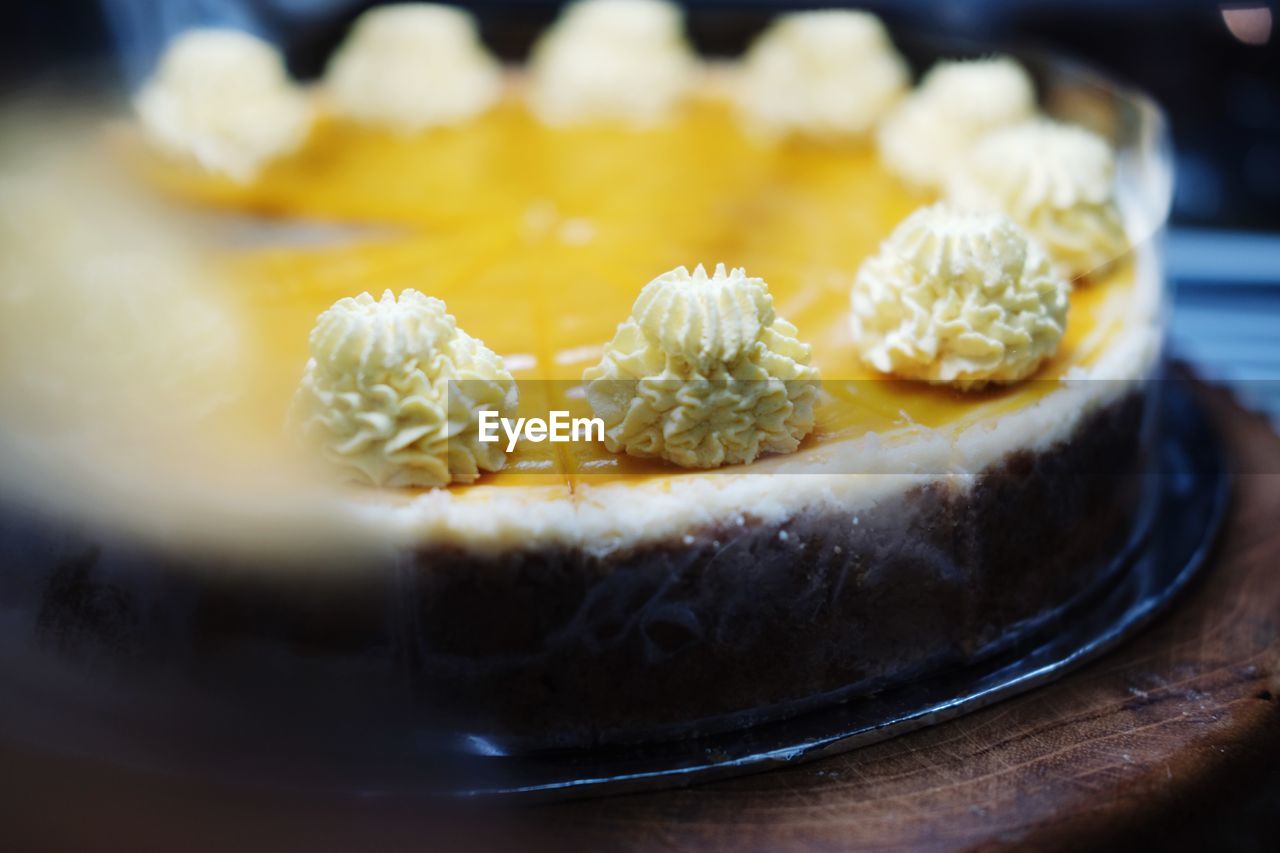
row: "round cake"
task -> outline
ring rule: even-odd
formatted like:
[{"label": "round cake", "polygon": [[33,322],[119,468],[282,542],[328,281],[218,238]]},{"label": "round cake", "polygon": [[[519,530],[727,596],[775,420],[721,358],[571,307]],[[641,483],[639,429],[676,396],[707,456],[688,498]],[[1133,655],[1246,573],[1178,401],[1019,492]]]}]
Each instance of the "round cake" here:
[{"label": "round cake", "polygon": [[[199,30],[176,39],[136,97],[137,116],[91,134],[94,159],[75,148],[77,169],[38,145],[20,189],[26,224],[6,224],[6,243],[23,246],[7,271],[4,461],[19,498],[4,531],[9,664],[57,659],[59,671],[178,708],[235,706],[344,728],[370,724],[408,742],[440,732],[507,749],[658,740],[726,730],[836,701],[872,702],[877,691],[982,659],[1049,629],[1106,583],[1142,528],[1152,389],[1162,347],[1162,280],[1151,236],[1164,217],[1158,124],[1144,101],[1110,87],[1085,88],[1048,66],[1033,79],[1013,58],[941,59],[916,84],[880,22],[861,12],[781,15],[741,57],[711,63],[691,50],[675,7],[653,0],[582,0],[537,40],[526,66],[502,68],[462,11],[423,3],[381,7],[360,18],[316,85],[292,82],[273,47],[244,34]],[[556,416],[584,429],[550,441]]]}]

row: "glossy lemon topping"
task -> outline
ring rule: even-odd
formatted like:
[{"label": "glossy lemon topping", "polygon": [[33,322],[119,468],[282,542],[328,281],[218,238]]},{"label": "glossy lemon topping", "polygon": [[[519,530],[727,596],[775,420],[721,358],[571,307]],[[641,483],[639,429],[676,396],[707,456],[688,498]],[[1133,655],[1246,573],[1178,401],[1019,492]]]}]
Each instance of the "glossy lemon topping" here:
[{"label": "glossy lemon topping", "polygon": [[961,388],[979,388],[989,383],[1011,383],[1029,376],[1057,350],[1065,330],[1070,285],[1054,268],[1038,244],[1003,214],[975,213],[937,204],[909,216],[859,270],[851,295],[853,337],[865,361],[877,370],[897,376],[951,384]]},{"label": "glossy lemon topping", "polygon": [[605,423],[605,446],[611,451],[664,459],[686,468],[706,468],[750,462],[762,453],[791,453],[813,428],[818,371],[810,366],[810,348],[798,340],[796,327],[776,316],[765,281],[719,265],[710,277],[700,264],[692,273],[682,266],[651,281],[641,292],[628,317],[605,348],[601,362],[585,371],[586,395],[594,411]]},{"label": "glossy lemon topping", "polygon": [[[462,327],[482,336],[521,384],[520,415],[545,416],[549,407],[591,417],[580,380],[634,306],[637,283],[694,258],[727,258],[767,281],[776,312],[801,328],[823,379],[813,429],[796,456],[848,439],[984,423],[1032,405],[1059,387],[1059,380],[1098,363],[1139,314],[1133,266],[1125,261],[1090,286],[1071,293],[1071,322],[1055,355],[1023,383],[969,391],[889,378],[864,364],[852,336],[849,288],[859,267],[920,203],[865,145],[791,139],[768,145],[744,132],[733,108],[698,99],[665,125],[644,129],[605,124],[567,128],[547,127],[512,100],[464,124],[408,137],[322,120],[301,152],[274,164],[249,186],[161,163],[146,162],[152,181],[182,199],[233,212],[256,211],[295,221],[349,222],[361,225],[336,242],[240,250],[230,263],[244,359],[255,367],[242,383],[243,443],[274,440],[307,356],[307,337],[316,317],[339,298],[414,282],[416,289],[445,300]],[[669,476],[680,470],[666,462],[610,452],[600,441],[557,445],[522,442],[501,471],[478,480],[496,486],[542,486],[560,495],[585,482]]]},{"label": "glossy lemon topping", "polygon": [[1114,184],[1115,159],[1105,140],[1084,128],[1046,120],[1037,120],[993,131],[978,142],[947,182],[947,198],[954,203],[972,209],[1003,211],[1036,237],[1069,277],[1077,277],[1107,267],[1127,250],[1127,239],[1116,202]]},{"label": "glossy lemon topping", "polygon": [[154,146],[178,158],[193,161],[205,169],[241,181],[250,181],[268,162],[296,149],[303,141],[312,122],[312,111],[306,96],[289,79],[278,50],[249,34],[228,30],[206,29],[188,31],[170,43],[155,73],[139,92],[134,102],[145,134]]},{"label": "glossy lemon topping", "polygon": [[535,44],[530,61],[529,104],[541,120],[561,126],[605,119],[638,125],[652,124],[667,118],[691,88],[698,62],[684,35],[682,12],[668,0],[579,0],[568,6],[557,23]]},{"label": "glossy lemon topping", "polygon": [[461,9],[429,3],[405,3],[374,8],[360,16],[348,38],[331,59],[324,83],[336,114],[358,121],[408,132],[464,121],[494,105],[504,88],[501,66],[482,46],[473,18]]},{"label": "glossy lemon topping", "polygon": [[738,102],[751,126],[768,133],[797,132],[819,137],[859,137],[869,133],[888,109],[904,94],[910,80],[907,66],[895,50],[883,25],[875,16],[865,12],[842,10],[822,10],[781,15],[752,45],[746,55],[735,90]]},{"label": "glossy lemon topping", "polygon": [[1007,57],[977,60],[939,62],[926,74],[918,88],[885,119],[878,134],[878,146],[885,164],[909,184],[919,189],[937,189],[975,143],[985,132],[1031,118],[1036,108],[1034,87],[1029,77],[1019,64]]},{"label": "glossy lemon topping", "polygon": [[340,300],[319,316],[309,338],[310,355],[294,403],[294,419],[304,435],[342,476],[378,485],[433,486],[474,481],[481,471],[498,471],[506,456],[500,443],[480,443],[477,414],[484,408],[511,417],[518,403],[515,382],[498,355],[459,329],[441,301],[407,289],[397,298],[389,289],[377,302],[367,293]]}]

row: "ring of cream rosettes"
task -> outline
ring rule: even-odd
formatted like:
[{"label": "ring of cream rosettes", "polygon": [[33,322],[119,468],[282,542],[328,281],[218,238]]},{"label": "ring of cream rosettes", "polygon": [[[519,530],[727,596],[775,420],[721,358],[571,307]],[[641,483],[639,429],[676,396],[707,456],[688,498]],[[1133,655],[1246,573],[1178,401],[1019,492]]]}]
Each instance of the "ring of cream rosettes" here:
[{"label": "ring of cream rosettes", "polygon": [[[874,138],[882,162],[916,192],[944,194],[948,204],[924,208],[903,222],[858,272],[851,291],[851,323],[861,358],[878,372],[971,388],[1025,379],[1056,351],[1066,325],[1068,279],[1083,280],[1109,268],[1130,246],[1116,202],[1113,153],[1105,141],[1084,129],[1037,118],[1034,84],[1019,64],[1005,57],[940,62],[909,92],[907,68],[879,21],[868,13],[837,10],[780,15],[729,71],[701,64],[684,33],[683,12],[668,0],[577,0],[537,43],[520,87],[532,113],[553,126],[605,120],[643,126],[663,122],[696,92],[724,94],[750,129],[768,139],[797,135],[847,142]],[[591,406],[605,419],[607,448],[696,468],[749,462],[762,453],[793,451],[813,427],[818,373],[794,327],[774,314],[766,284],[742,270],[664,273],[645,287],[601,359],[585,376]],[[468,480],[502,465],[501,451],[459,440],[459,424],[471,416],[446,404],[439,383],[474,377],[485,391],[462,406],[514,407],[515,388],[499,357],[459,330],[438,301],[407,290],[400,298],[342,300],[319,319],[297,404],[305,430],[339,469],[372,483],[425,485]],[[173,43],[136,101],[145,132],[162,149],[244,182],[303,143],[318,106],[289,78],[276,48],[247,34],[210,30],[187,33]],[[361,16],[318,87],[323,108],[346,120],[410,133],[470,120],[497,104],[509,86],[500,65],[484,47],[471,14],[453,7],[410,2],[377,8]],[[358,359],[351,341],[373,342]]]}]

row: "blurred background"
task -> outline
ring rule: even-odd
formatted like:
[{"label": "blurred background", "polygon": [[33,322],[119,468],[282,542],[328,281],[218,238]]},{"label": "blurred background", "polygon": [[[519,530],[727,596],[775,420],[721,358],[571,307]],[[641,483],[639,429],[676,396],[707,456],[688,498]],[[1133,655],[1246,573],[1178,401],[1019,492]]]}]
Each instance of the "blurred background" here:
[{"label": "blurred background", "polygon": [[[1072,54],[1150,92],[1169,113],[1176,150],[1177,187],[1167,252],[1169,273],[1176,289],[1173,331],[1175,350],[1207,377],[1232,381],[1244,402],[1266,411],[1280,424],[1280,38],[1277,0],[898,0],[847,4],[695,0],[686,3],[692,39],[708,54],[735,54],[780,9],[852,4],[878,13],[891,27],[979,42],[1043,46]],[[50,0],[11,4],[9,24],[0,31],[0,76],[10,86],[105,58],[102,66],[123,88],[138,84],[170,36],[193,24],[234,26],[264,35],[284,47],[294,73],[303,78],[315,77],[352,19],[372,4],[369,0]],[[508,21],[517,25],[486,30],[486,39],[501,55],[518,60],[528,48],[516,33],[534,33],[554,18],[560,3],[531,0],[483,0],[459,4],[475,10],[483,22]]]}]

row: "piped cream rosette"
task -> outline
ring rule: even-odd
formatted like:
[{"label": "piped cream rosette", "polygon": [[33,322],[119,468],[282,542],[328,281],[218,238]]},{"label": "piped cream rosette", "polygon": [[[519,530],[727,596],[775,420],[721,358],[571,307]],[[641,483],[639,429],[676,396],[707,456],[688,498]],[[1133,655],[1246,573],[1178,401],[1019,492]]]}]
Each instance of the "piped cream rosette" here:
[{"label": "piped cream rosette", "polygon": [[905,92],[910,81],[908,69],[879,19],[869,13],[849,10],[819,10],[782,15],[750,46],[734,85],[734,97],[749,126],[770,136],[797,133],[818,138],[859,138],[867,135]]},{"label": "piped cream rosette", "polygon": [[946,182],[947,199],[957,206],[1005,213],[1039,241],[1068,277],[1075,278],[1103,271],[1128,250],[1128,241],[1116,200],[1114,183],[1115,163],[1111,149],[1101,137],[1081,127],[1040,119],[993,131],[981,139]]},{"label": "piped cream rosette", "polygon": [[252,180],[268,163],[297,149],[304,142],[314,118],[310,99],[289,77],[279,52],[271,45],[247,33],[217,29],[189,30],[170,43],[151,79],[146,82],[134,100],[145,137],[159,149],[175,157],[194,162],[206,170],[245,182]]},{"label": "piped cream rosette", "polygon": [[559,20],[534,46],[529,65],[530,76],[529,103],[535,115],[550,125],[569,125],[604,120],[642,126],[655,124],[666,118],[689,93],[696,79],[698,60],[683,32],[683,15],[678,6],[665,0],[579,0],[566,7]]},{"label": "piped cream rosette", "polygon": [[864,362],[881,373],[969,389],[1015,382],[1032,375],[1057,349],[1065,331],[1070,287],[1035,240],[1003,214],[970,212],[940,204],[918,210],[901,223],[859,270],[851,294],[853,338]]},{"label": "piped cream rosette", "polygon": [[310,357],[295,398],[291,419],[334,471],[344,478],[381,486],[441,486],[453,482],[473,482],[481,471],[499,471],[506,461],[502,444],[479,441],[479,412],[489,409],[504,417],[514,417],[518,402],[517,386],[498,355],[460,329],[441,301],[409,289],[397,296],[387,290],[379,301],[368,294],[342,299],[320,315],[310,337]]},{"label": "piped cream rosette", "polygon": [[628,318],[618,328],[599,364],[584,372],[590,406],[605,423],[605,444],[610,451],[663,459],[684,467],[703,468],[750,462],[763,453],[791,453],[813,428],[819,373],[810,364],[810,347],[798,340],[796,327],[775,315],[766,282],[720,264],[710,276],[701,265],[691,272],[682,267],[657,277],[641,291]]},{"label": "piped cream rosette", "polygon": [[357,122],[410,132],[463,122],[489,109],[499,99],[504,85],[501,65],[482,45],[473,16],[459,8],[429,3],[403,3],[374,8],[360,16],[349,36],[332,58],[326,73],[325,86],[333,111]]},{"label": "piped cream rosette", "polygon": [[977,140],[990,130],[1030,119],[1036,110],[1034,86],[1024,69],[1014,60],[1004,57],[979,60],[938,62],[925,76],[918,88],[889,114],[879,128],[877,141],[881,157],[886,166],[912,187],[925,190],[937,189],[968,153]]}]

